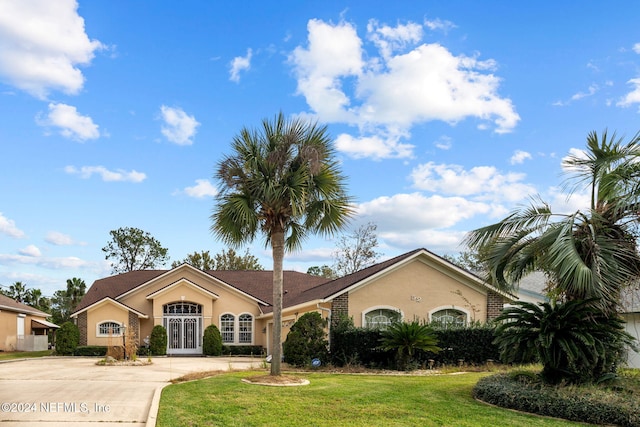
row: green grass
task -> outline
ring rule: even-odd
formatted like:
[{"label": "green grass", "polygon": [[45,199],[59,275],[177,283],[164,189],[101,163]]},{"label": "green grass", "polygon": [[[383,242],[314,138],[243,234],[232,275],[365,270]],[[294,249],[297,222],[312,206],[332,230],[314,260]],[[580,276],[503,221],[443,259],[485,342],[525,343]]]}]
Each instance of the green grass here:
[{"label": "green grass", "polygon": [[520,426],[578,426],[579,424],[518,413],[486,405],[475,401],[471,395],[472,387],[485,373],[470,373],[455,375],[427,376],[383,376],[369,375],[305,374],[312,384],[306,386],[288,387],[271,387],[242,383],[241,379],[259,372],[225,374],[205,379],[168,386],[162,393],[157,427],[186,426],[363,426]]},{"label": "green grass", "polygon": [[24,352],[0,352],[0,361],[5,360],[9,360],[23,358],[28,358],[48,356],[52,354],[52,350],[44,350],[46,351]]}]

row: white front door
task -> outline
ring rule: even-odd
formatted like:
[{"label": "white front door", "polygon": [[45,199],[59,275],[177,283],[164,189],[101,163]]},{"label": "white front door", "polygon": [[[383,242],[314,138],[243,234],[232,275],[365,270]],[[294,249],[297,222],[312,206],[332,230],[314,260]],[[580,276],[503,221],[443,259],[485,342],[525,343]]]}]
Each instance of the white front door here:
[{"label": "white front door", "polygon": [[192,316],[171,316],[164,319],[168,337],[168,345],[167,354],[202,354],[202,317]]}]

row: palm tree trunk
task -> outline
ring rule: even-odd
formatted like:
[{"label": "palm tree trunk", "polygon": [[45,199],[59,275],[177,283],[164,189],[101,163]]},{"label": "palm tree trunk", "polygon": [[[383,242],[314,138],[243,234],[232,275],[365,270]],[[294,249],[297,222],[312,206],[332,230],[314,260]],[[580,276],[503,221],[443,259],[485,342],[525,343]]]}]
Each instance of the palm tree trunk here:
[{"label": "palm tree trunk", "polygon": [[271,236],[272,253],[273,261],[273,321],[272,350],[271,369],[270,374],[277,377],[281,372],[281,362],[282,348],[281,343],[282,339],[282,308],[283,304],[282,300],[283,292],[283,270],[284,248],[284,231],[274,231]]}]

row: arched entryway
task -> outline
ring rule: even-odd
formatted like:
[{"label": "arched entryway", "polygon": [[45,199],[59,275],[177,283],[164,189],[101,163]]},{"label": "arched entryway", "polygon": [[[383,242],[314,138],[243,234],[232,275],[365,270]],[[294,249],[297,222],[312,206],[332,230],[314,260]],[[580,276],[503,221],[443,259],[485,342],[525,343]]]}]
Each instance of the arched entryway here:
[{"label": "arched entryway", "polygon": [[175,302],[163,306],[163,326],[166,327],[168,340],[167,345],[167,354],[202,354],[203,321],[202,310],[202,305],[190,302]]}]

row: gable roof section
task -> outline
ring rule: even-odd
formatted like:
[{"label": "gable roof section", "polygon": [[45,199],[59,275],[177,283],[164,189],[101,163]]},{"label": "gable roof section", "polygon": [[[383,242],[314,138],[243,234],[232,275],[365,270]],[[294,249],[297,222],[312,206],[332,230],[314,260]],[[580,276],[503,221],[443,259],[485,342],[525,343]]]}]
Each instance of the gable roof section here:
[{"label": "gable roof section", "polygon": [[70,317],[75,317],[81,313],[81,312],[86,311],[93,307],[98,306],[105,303],[110,303],[118,307],[135,313],[138,317],[143,318],[149,318],[148,315],[137,310],[110,297],[105,297],[83,308],[84,309],[76,310]]},{"label": "gable roof section", "polygon": [[495,292],[506,298],[513,300],[517,298],[513,295],[502,291],[488,284],[479,277],[468,271],[459,267],[443,258],[423,248],[420,248],[395,257],[346,276],[325,283],[306,290],[299,295],[295,303],[300,304],[307,301],[320,300],[330,300],[344,293],[361,286],[367,283],[374,278],[403,264],[421,256],[425,256],[441,264],[445,268],[447,268],[467,278],[471,282]]},{"label": "gable roof section", "polygon": [[169,291],[174,288],[183,284],[189,287],[194,289],[198,292],[214,299],[218,299],[220,297],[216,293],[212,292],[197,284],[185,278],[182,278],[146,296],[146,299],[153,299],[162,294]]},{"label": "gable roof section", "polygon": [[12,312],[29,314],[45,318],[50,316],[50,314],[41,311],[27,305],[19,302],[0,293],[0,311],[12,311]]}]

